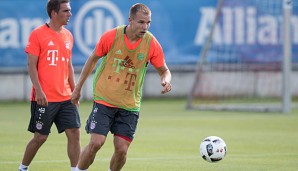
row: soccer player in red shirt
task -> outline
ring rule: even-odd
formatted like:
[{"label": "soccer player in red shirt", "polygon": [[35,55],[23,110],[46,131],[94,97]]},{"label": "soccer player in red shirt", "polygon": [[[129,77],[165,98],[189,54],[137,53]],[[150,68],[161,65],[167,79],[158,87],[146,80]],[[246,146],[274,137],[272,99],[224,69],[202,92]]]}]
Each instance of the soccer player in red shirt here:
[{"label": "soccer player in red shirt", "polygon": [[156,39],[148,30],[151,20],[151,12],[149,8],[143,4],[135,4],[130,8],[129,25],[125,26],[120,26],[104,33],[94,50],[85,63],[78,82],[72,95],[72,103],[77,104],[80,97],[80,92],[83,85],[88,76],[94,69],[98,60],[102,58],[100,65],[96,70],[94,77],[93,85],[94,103],[93,108],[86,125],[86,131],[92,135],[89,143],[80,154],[80,159],[76,171],[87,170],[93,162],[97,152],[103,145],[106,139],[108,132],[111,131],[114,135],[114,146],[115,150],[110,162],[110,171],[119,171],[125,165],[128,148],[133,139],[136,129],[138,121],[141,102],[143,84],[148,62],[152,64],[160,75],[162,88],[161,94],[168,93],[171,89],[171,74],[165,62],[163,52],[161,46]]},{"label": "soccer player in red shirt", "polygon": [[25,49],[28,60],[28,70],[33,86],[32,85],[31,102],[31,117],[28,130],[34,134],[33,138],[27,144],[19,171],[28,170],[29,166],[39,149],[49,136],[51,127],[54,122],[59,133],[65,132],[68,141],[67,148],[68,155],[70,160],[71,170],[75,170],[79,157],[80,151],[80,120],[77,107],[71,102],[71,94],[75,86],[74,77],[74,72],[71,58],[72,54],[73,40],[72,34],[63,25],[67,25],[72,14],[69,0],[49,0],[47,4],[47,11],[50,18],[49,22],[33,30],[30,35],[28,43]]}]

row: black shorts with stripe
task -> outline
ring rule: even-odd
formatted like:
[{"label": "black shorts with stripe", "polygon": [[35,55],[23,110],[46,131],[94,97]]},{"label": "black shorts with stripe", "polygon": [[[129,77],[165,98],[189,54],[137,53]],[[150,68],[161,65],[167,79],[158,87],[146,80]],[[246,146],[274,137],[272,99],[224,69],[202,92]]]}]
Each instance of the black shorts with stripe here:
[{"label": "black shorts with stripe", "polygon": [[110,107],[94,102],[93,108],[91,113],[86,123],[86,127],[85,128],[87,133],[95,133],[106,136],[110,130],[114,135],[118,135],[126,137],[130,139],[131,140],[133,140],[137,125],[139,117],[139,112],[125,110],[125,109]]}]

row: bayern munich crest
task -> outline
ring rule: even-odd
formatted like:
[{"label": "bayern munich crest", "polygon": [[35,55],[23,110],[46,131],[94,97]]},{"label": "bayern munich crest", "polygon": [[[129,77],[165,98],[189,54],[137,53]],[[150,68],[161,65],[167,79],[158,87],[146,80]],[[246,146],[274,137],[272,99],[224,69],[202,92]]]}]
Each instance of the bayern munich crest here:
[{"label": "bayern munich crest", "polygon": [[96,127],[96,123],[95,122],[91,122],[90,127],[90,129],[94,129]]},{"label": "bayern munich crest", "polygon": [[36,123],[36,128],[39,130],[41,130],[43,126],[43,124],[39,122]]}]

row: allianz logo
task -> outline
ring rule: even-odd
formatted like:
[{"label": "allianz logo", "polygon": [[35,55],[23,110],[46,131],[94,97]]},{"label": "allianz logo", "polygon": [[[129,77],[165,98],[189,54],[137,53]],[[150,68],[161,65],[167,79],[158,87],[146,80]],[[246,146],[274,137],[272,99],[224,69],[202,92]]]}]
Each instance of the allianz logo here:
[{"label": "allianz logo", "polygon": [[[261,13],[257,8],[252,6],[244,7],[238,7],[224,7],[222,10],[222,14],[219,19],[219,21],[216,25],[213,36],[212,40],[214,44],[221,45],[225,45],[229,46],[238,45],[279,45],[283,43],[282,38],[283,40],[283,14],[281,10],[278,14]],[[216,9],[209,7],[204,7],[199,10],[201,17],[197,28],[196,35],[194,41],[195,45],[203,45],[207,39],[216,14]],[[298,16],[293,14],[290,19],[291,35],[293,45],[298,45]]]},{"label": "allianz logo", "polygon": [[74,38],[78,48],[82,53],[86,55],[90,55],[94,48],[101,35],[106,31],[118,25],[124,25],[124,18],[120,10],[113,2],[109,1],[105,1],[93,0],[94,1],[89,1],[82,6],[77,13],[74,20],[74,26],[73,30]]},{"label": "allianz logo", "polygon": [[[114,3],[110,1],[92,0],[85,3],[76,11],[72,11],[73,15],[71,21],[67,27],[69,27],[74,36],[75,43],[77,47],[83,54],[87,56],[91,53],[100,37],[104,32],[118,25],[124,25],[124,17],[122,13],[118,7]],[[24,17],[20,18],[8,17],[0,18],[0,49],[11,48],[17,49],[18,48],[22,48],[26,46],[29,36],[32,30],[48,21],[48,19],[37,17],[32,18]]]}]

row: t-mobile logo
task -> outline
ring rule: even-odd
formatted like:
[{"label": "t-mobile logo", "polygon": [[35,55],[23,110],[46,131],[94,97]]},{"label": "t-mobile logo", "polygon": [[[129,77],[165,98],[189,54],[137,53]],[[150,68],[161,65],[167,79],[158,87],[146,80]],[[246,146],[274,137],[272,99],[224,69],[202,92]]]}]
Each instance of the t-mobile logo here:
[{"label": "t-mobile logo", "polygon": [[56,66],[58,65],[54,62],[58,61],[58,50],[48,50],[47,56],[47,60],[50,61],[50,64],[48,65],[52,66]]}]

